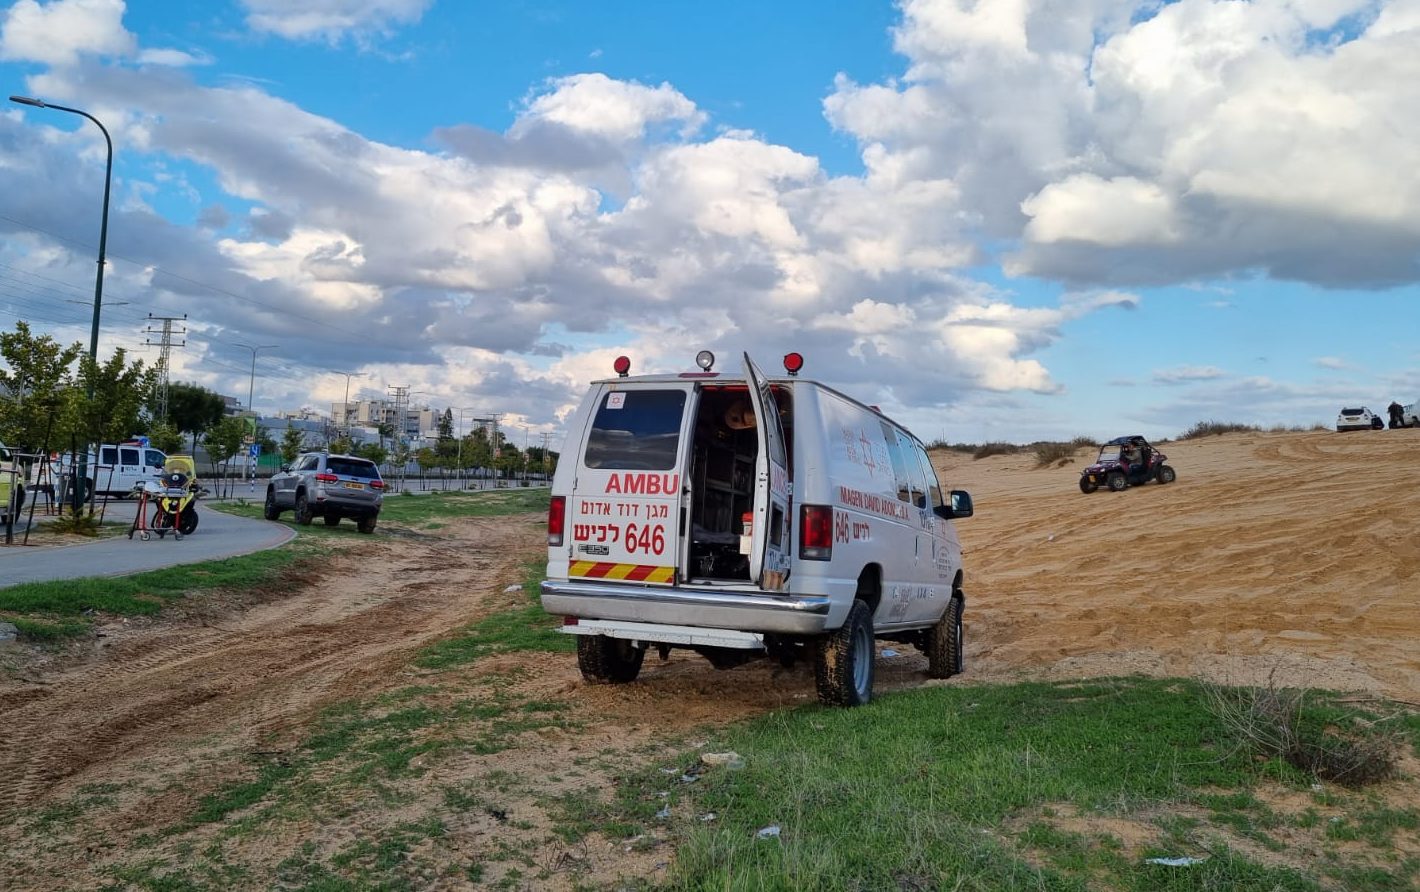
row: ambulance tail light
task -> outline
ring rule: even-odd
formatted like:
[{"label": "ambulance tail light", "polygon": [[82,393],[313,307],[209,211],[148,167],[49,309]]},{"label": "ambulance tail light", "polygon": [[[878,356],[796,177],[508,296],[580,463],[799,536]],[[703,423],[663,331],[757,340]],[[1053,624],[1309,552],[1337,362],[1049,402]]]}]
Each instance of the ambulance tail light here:
[{"label": "ambulance tail light", "polygon": [[831,560],[833,540],[833,507],[824,505],[802,505],[801,510],[800,539],[799,557],[806,560]]},{"label": "ambulance tail light", "polygon": [[550,501],[547,530],[547,542],[550,547],[559,547],[563,545],[564,537],[566,496],[553,496]]}]

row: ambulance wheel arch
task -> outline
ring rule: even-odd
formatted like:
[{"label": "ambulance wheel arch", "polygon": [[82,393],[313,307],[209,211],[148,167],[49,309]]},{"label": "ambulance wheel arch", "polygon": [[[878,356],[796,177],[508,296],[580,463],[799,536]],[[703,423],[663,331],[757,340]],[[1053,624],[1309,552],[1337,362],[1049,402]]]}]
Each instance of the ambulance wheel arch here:
[{"label": "ambulance wheel arch", "polygon": [[863,601],[868,607],[871,615],[876,616],[882,597],[882,568],[877,563],[869,563],[861,572],[858,578],[855,599]]}]

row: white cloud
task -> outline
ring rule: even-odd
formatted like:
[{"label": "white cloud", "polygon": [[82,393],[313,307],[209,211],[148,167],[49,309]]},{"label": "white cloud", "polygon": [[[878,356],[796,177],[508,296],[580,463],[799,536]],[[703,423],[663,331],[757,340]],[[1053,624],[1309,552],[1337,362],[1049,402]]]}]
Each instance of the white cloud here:
[{"label": "white cloud", "polygon": [[1368,287],[1417,281],[1420,223],[1412,212],[1420,197],[1420,31],[1420,9],[1413,0],[1184,0],[1167,4],[1089,0],[1064,6],[1042,0],[904,0],[894,44],[909,60],[904,78],[865,86],[840,78],[824,109],[831,123],[860,141],[866,164],[911,178],[947,180],[961,197],[953,206],[980,234],[1020,243],[1005,265],[1009,273],[1057,279],[1076,285],[1177,283],[1235,273],[1263,272],[1330,286]]},{"label": "white cloud", "polygon": [[125,9],[124,0],[54,0],[45,4],[34,0],[17,0],[5,14],[0,29],[0,59],[36,62],[57,66],[73,65],[84,54],[123,56],[133,53],[137,39],[123,27],[122,20]]},{"label": "white cloud", "polygon": [[211,64],[211,58],[202,53],[192,53],[170,48],[160,48],[158,49],[145,49],[140,51],[137,56],[137,61],[141,64],[175,67],[181,67]]},{"label": "white cloud", "polygon": [[1314,362],[1319,367],[1329,370],[1342,370],[1350,368],[1349,364],[1342,358],[1331,356],[1323,356],[1315,359]]},{"label": "white cloud", "polygon": [[1227,372],[1213,366],[1180,366],[1176,368],[1156,370],[1151,377],[1156,383],[1168,385],[1182,384],[1192,382],[1213,380],[1225,377]]},{"label": "white cloud", "polygon": [[392,26],[417,22],[434,0],[301,0],[293,3],[289,0],[240,0],[248,12],[247,23],[255,31],[272,33],[291,40],[318,39],[335,42],[347,35],[386,31]]},{"label": "white cloud", "polygon": [[542,121],[559,124],[579,132],[594,134],[619,142],[641,139],[650,125],[667,122],[680,122],[683,135],[691,135],[705,119],[692,102],[668,84],[651,87],[632,82],[614,80],[601,73],[586,73],[549,81],[548,90],[530,99],[511,132],[515,136]]}]

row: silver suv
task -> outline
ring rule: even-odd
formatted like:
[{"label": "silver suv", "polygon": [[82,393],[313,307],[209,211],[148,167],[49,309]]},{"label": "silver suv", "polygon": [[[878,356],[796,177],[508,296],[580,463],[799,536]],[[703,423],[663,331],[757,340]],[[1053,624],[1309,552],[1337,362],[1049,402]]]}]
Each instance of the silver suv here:
[{"label": "silver suv", "polygon": [[264,515],[267,520],[276,520],[284,510],[293,510],[297,524],[309,525],[316,516],[322,517],[327,526],[336,526],[342,517],[354,518],[361,533],[373,533],[382,504],[384,485],[377,466],[368,459],[346,455],[331,455],[322,452],[302,454],[293,466],[285,466],[270,480],[265,497]]}]

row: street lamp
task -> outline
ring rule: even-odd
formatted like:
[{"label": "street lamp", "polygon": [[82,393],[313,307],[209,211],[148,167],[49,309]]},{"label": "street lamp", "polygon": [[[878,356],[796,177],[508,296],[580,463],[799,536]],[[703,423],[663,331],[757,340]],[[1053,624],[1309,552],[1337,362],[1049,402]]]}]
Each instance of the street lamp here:
[{"label": "street lamp", "polygon": [[348,438],[350,429],[348,396],[351,377],[363,376],[365,373],[335,370],[330,370],[332,373],[345,376],[345,392],[344,401],[342,404],[342,421],[345,434]]},{"label": "street lamp", "polygon": [[79,115],[93,122],[104,135],[107,148],[107,157],[98,258],[89,355],[91,359],[96,360],[102,298],[103,278],[106,254],[106,245],[113,153],[112,143],[109,133],[99,120],[83,110],[47,103],[39,99],[12,95],[10,100],[19,104],[39,108],[48,108]]},{"label": "street lamp", "polygon": [[[253,404],[254,378],[257,353],[262,349],[273,349],[278,345],[259,345],[233,344],[236,346],[251,350],[252,354],[251,372],[249,379],[249,394],[247,408],[253,414],[253,422],[252,433],[253,439],[260,430],[259,416],[255,411]],[[250,484],[254,493],[255,477],[255,466],[254,457],[250,449],[247,449],[246,463]]]},{"label": "street lamp", "polygon": [[254,383],[254,377],[257,353],[262,349],[274,349],[277,345],[261,345],[233,344],[233,346],[240,347],[250,350],[252,353],[251,371],[249,381],[249,395],[247,409],[255,414],[253,403]]},{"label": "street lamp", "polygon": [[[97,349],[101,311],[103,278],[106,255],[106,242],[113,156],[113,145],[108,131],[98,119],[83,110],[50,104],[36,98],[12,95],[10,100],[19,104],[39,108],[49,108],[78,115],[88,119],[98,126],[106,141],[107,156],[101,226],[89,353],[92,363],[97,363]],[[75,482],[74,510],[77,515],[82,500],[84,485],[81,481],[87,481],[87,444],[80,454],[77,478]],[[93,396],[92,379],[86,389],[87,398],[92,402]]]}]

